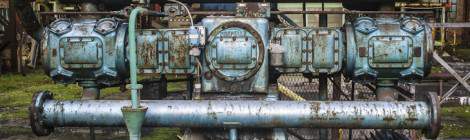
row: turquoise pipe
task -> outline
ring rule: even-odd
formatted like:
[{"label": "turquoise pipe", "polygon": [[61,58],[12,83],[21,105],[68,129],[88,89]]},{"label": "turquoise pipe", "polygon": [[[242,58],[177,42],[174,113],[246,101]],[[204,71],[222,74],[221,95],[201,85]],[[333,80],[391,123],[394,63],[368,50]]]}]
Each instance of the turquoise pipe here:
[{"label": "turquoise pipe", "polygon": [[142,88],[142,86],[137,83],[137,69],[136,42],[136,38],[135,34],[136,30],[136,23],[138,15],[147,11],[148,10],[140,7],[138,7],[131,11],[129,20],[128,33],[129,31],[128,39],[129,47],[130,77],[130,84],[129,88],[131,89],[131,107],[134,109],[138,108],[140,105],[138,97],[138,90]]},{"label": "turquoise pipe", "polygon": [[126,124],[129,134],[129,140],[140,140],[141,134],[141,127],[144,121],[145,115],[147,108],[140,105],[140,100],[138,96],[138,90],[143,87],[137,83],[137,71],[136,40],[136,26],[137,18],[140,14],[147,13],[147,9],[142,8],[138,7],[133,9],[130,15],[129,22],[128,32],[129,32],[128,40],[129,44],[129,48],[130,82],[129,89],[131,89],[131,107],[121,107],[122,114]]}]

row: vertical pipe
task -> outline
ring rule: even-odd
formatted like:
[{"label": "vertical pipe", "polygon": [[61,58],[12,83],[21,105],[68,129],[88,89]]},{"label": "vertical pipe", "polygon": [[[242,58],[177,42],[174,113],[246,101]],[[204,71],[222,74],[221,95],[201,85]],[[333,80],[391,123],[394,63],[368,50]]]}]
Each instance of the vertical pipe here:
[{"label": "vertical pipe", "polygon": [[[319,81],[319,93],[318,100],[323,101],[327,100],[328,90],[328,84],[327,75],[325,74],[320,74]],[[327,129],[319,129],[319,139],[328,139],[328,135],[329,130]]]},{"label": "vertical pipe", "polygon": [[[277,86],[283,86],[282,85],[278,83],[278,85],[276,86],[270,86],[268,94],[265,100],[268,101],[278,101],[279,99],[279,95],[280,89],[279,91]],[[278,140],[287,140],[287,138],[285,132],[286,128],[273,128],[273,139]]]},{"label": "vertical pipe", "polygon": [[194,80],[195,79],[193,75],[188,75],[187,78],[188,78],[187,85],[188,96],[187,99],[190,100],[193,98],[194,86],[195,83]]},{"label": "vertical pipe", "polygon": [[328,84],[327,75],[323,73],[321,73],[319,77],[319,92],[317,100],[324,101],[322,100],[327,100],[328,90]]},{"label": "vertical pipe", "polygon": [[233,128],[232,127],[229,131],[229,139],[232,140],[237,140],[237,129]]},{"label": "vertical pipe", "polygon": [[394,83],[394,81],[386,80],[379,80],[378,82],[377,80],[377,85],[376,90],[375,92],[377,96],[377,100],[382,101],[392,101],[396,100],[398,96],[398,91],[393,87],[397,84]]},{"label": "vertical pipe", "polygon": [[94,100],[99,99],[100,95],[100,90],[96,82],[94,81],[82,81],[79,83],[79,87],[80,86],[83,88],[82,95],[81,99],[84,100]]},{"label": "vertical pipe", "polygon": [[273,139],[276,140],[286,140],[288,139],[285,132],[287,130],[284,128],[274,128],[273,131]]},{"label": "vertical pipe", "polygon": [[[440,36],[441,42],[441,50],[444,49],[445,45],[445,27],[442,27],[440,28],[441,32]],[[446,16],[446,10],[445,6],[442,6],[441,17],[441,24],[444,25],[446,21],[445,22]]]},{"label": "vertical pipe", "polygon": [[128,38],[129,44],[129,51],[130,59],[129,57],[130,73],[130,81],[131,97],[131,106],[134,110],[135,109],[139,107],[138,90],[142,87],[137,84],[137,65],[136,58],[137,60],[136,53],[136,39],[135,34],[137,18],[139,14],[146,11],[146,9],[139,7],[138,7],[131,11],[129,22],[129,26],[128,30],[129,34]]},{"label": "vertical pipe", "polygon": [[[405,7],[400,7],[400,11],[403,12],[405,12],[405,10],[406,12]],[[400,16],[402,19],[405,15],[404,14],[400,14]]]},{"label": "vertical pipe", "polygon": [[[326,14],[319,14],[319,27],[328,27],[328,15]],[[323,1],[322,3],[322,7],[321,7],[322,9],[320,10],[325,11],[325,5]]]},{"label": "vertical pipe", "polygon": [[[307,25],[307,14],[306,13],[303,13],[303,27],[306,27]],[[304,11],[306,11],[306,2],[305,0],[302,4],[302,11],[306,12]]]},{"label": "vertical pipe", "polygon": [[162,99],[168,96],[168,89],[167,91],[168,80],[165,74],[162,74],[160,78],[160,82],[159,85],[160,83],[159,87],[160,85],[159,91],[160,93],[158,97],[160,99]]},{"label": "vertical pipe", "polygon": [[[98,100],[100,97],[100,90],[98,86],[95,81],[81,81],[79,85],[83,88],[82,95],[82,100]],[[95,128],[93,127],[89,127],[89,134],[90,140],[95,140]]]},{"label": "vertical pipe", "polygon": [[138,15],[142,13],[147,11],[145,8],[138,7],[131,11],[129,22],[129,26],[128,30],[129,34],[128,39],[129,43],[130,67],[130,75],[131,83],[129,87],[131,90],[131,107],[127,107],[125,106],[121,108],[121,110],[126,126],[128,130],[130,140],[140,140],[141,134],[141,127],[144,121],[146,112],[147,111],[147,107],[140,106],[140,100],[138,96],[138,90],[142,88],[142,85],[137,84],[137,66],[136,59],[137,61],[136,52],[136,42],[135,31],[137,19]]}]

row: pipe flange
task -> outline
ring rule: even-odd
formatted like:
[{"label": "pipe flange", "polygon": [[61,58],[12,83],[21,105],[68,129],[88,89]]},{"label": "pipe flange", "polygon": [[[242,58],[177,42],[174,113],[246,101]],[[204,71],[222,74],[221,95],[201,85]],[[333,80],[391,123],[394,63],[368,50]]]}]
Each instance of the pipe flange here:
[{"label": "pipe flange", "polygon": [[439,98],[435,92],[428,92],[430,93],[426,94],[426,100],[428,104],[431,108],[431,123],[428,129],[425,129],[424,132],[425,137],[429,139],[434,139],[438,137],[441,127],[440,107],[440,105]]},{"label": "pipe flange", "polygon": [[53,94],[51,92],[47,91],[39,91],[34,94],[32,102],[29,108],[30,114],[30,123],[33,133],[37,135],[38,136],[46,136],[50,134],[54,131],[54,127],[44,125],[43,123],[42,114],[44,110],[43,105],[46,100],[50,100],[53,98]]}]

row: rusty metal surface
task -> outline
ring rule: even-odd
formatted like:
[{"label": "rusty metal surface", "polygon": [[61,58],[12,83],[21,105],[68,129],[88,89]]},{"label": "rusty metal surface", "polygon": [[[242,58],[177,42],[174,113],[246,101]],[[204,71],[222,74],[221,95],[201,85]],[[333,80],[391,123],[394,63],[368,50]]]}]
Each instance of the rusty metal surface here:
[{"label": "rusty metal surface", "polygon": [[270,3],[262,2],[264,3],[256,2],[240,2],[242,3],[237,3],[236,10],[237,14],[236,14],[237,16],[250,17],[259,17],[268,18],[272,15],[270,14],[271,10],[271,6]]},{"label": "rusty metal surface", "polygon": [[425,11],[271,11],[271,14],[433,14],[433,12]]},{"label": "rusty metal surface", "polygon": [[[191,47],[188,40],[189,36],[188,32],[189,28],[179,28],[175,29],[142,29],[137,31],[137,61],[139,73],[146,74],[193,74],[195,71],[195,57],[190,55],[189,51]],[[197,26],[202,30],[204,30],[204,27]]]},{"label": "rusty metal surface", "polygon": [[415,17],[408,17],[399,19],[389,18],[375,18],[362,17],[357,19],[352,23],[345,24],[347,37],[347,58],[345,74],[353,80],[362,81],[371,81],[384,78],[398,80],[416,80],[425,76],[430,72],[433,47],[431,31],[429,26]]},{"label": "rusty metal surface", "polygon": [[[293,128],[297,127],[320,128],[384,128],[388,129],[411,128],[420,129],[427,128],[431,122],[430,107],[424,102],[387,102],[373,101],[369,102],[355,101],[313,101],[307,102],[285,101],[211,101],[207,100],[195,101],[174,100],[170,101],[163,100],[161,101],[142,101],[142,105],[149,107],[146,115],[145,126],[178,127],[225,127],[229,126],[238,127],[266,128],[273,127],[286,127]],[[63,101],[49,100],[44,102],[42,117],[45,125],[50,126],[124,126],[120,109],[124,105],[129,104],[129,101],[105,100],[71,101]],[[280,113],[279,110],[285,110]]]},{"label": "rusty metal surface", "polygon": [[[314,99],[318,92],[318,82],[315,78],[311,82],[306,78],[301,75],[303,74],[282,74],[278,81],[284,84],[289,88],[299,93],[302,97],[310,99]],[[374,90],[369,88],[365,85],[356,83],[355,85],[354,94],[355,95],[354,100],[361,101],[373,101],[377,99],[374,93]],[[290,131],[292,133],[288,133],[288,139],[297,140],[297,139],[302,140],[293,135],[298,135],[306,139],[318,139],[318,130],[309,128],[290,128],[288,132]],[[332,82],[329,82],[330,89],[335,88],[340,88],[344,94],[340,96],[340,100],[350,100],[350,94],[352,90],[351,82],[347,82],[343,82],[340,87],[333,86]],[[369,138],[371,134],[374,134],[376,130],[372,129],[353,129],[351,132],[352,139],[365,139]],[[409,137],[414,136],[414,130],[407,130],[395,130],[399,133]],[[348,129],[342,129],[341,131],[343,139],[345,138],[349,138],[349,133]],[[399,83],[398,86],[408,91],[411,88],[409,84]],[[281,96],[281,99],[286,100],[291,100],[285,96]],[[410,99],[407,99],[407,101],[414,101],[414,97]],[[340,80],[344,81],[344,77]],[[331,94],[332,91],[328,92]],[[334,96],[330,95],[328,96]]]},{"label": "rusty metal surface", "polygon": [[282,73],[310,73],[314,75],[319,75],[319,73],[323,73],[332,74],[337,73],[341,69],[344,52],[343,40],[343,36],[339,29],[335,28],[275,28],[272,34],[272,43],[278,44],[282,47],[283,53],[283,66],[277,66],[276,69]]},{"label": "rusty metal surface", "polygon": [[202,92],[220,92],[243,93],[251,92],[260,93],[267,93],[268,61],[267,53],[269,37],[268,39],[268,21],[263,18],[249,18],[227,17],[210,17],[203,19],[202,22],[209,34],[208,41],[205,45],[202,66]]},{"label": "rusty metal surface", "polygon": [[[432,12],[424,11],[271,11],[267,14],[277,15],[292,14],[406,14],[415,15],[415,14],[419,15],[426,14],[433,14]],[[236,15],[237,13],[238,12],[226,11],[191,11],[191,14],[198,15]],[[255,14],[260,15],[260,12]],[[263,15],[266,16],[268,15]]]},{"label": "rusty metal surface", "polygon": [[99,84],[111,85],[120,83],[119,81],[127,76],[125,65],[125,39],[127,24],[113,18],[104,18],[99,20],[93,19],[59,19],[52,23],[47,27],[42,40],[42,62],[45,70],[54,81],[62,83],[72,83],[89,80],[95,81]]}]

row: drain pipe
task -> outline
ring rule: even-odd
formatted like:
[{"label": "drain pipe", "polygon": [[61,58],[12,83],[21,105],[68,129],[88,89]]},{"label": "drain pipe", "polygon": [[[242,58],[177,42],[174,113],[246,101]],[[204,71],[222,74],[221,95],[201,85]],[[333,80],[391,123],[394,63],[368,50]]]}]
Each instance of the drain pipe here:
[{"label": "drain pipe", "polygon": [[235,128],[231,128],[229,131],[229,140],[237,140],[237,129]]},{"label": "drain pipe", "polygon": [[128,39],[129,43],[130,77],[130,85],[127,86],[131,91],[131,106],[125,106],[121,108],[124,120],[128,130],[130,140],[139,140],[141,136],[141,127],[143,123],[147,109],[147,107],[141,106],[139,97],[138,93],[142,86],[137,83],[137,67],[136,58],[137,60],[136,53],[136,38],[135,34],[137,18],[140,14],[147,11],[145,8],[138,7],[131,11],[129,22],[129,26],[128,30],[129,34]]},{"label": "drain pipe", "polygon": [[129,52],[130,80],[130,84],[126,87],[131,90],[131,106],[125,106],[121,108],[122,114],[123,114],[123,118],[128,129],[129,133],[130,140],[139,140],[141,136],[141,127],[144,121],[145,115],[148,107],[141,106],[139,96],[139,91],[143,86],[137,83],[137,71],[136,40],[136,27],[137,19],[139,15],[162,16],[166,16],[165,14],[160,12],[150,11],[144,8],[138,7],[133,9],[129,17],[129,25],[128,30],[129,34],[128,38],[129,44]]}]

